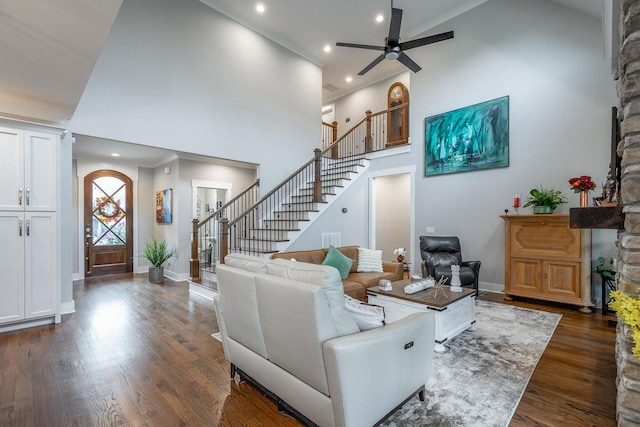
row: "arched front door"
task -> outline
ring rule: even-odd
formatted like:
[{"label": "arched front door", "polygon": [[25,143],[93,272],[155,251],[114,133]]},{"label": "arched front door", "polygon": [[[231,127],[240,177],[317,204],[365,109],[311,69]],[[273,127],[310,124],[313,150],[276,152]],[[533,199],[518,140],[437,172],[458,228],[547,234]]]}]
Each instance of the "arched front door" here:
[{"label": "arched front door", "polygon": [[132,221],[133,217],[132,194],[132,180],[122,173],[110,170],[100,170],[85,176],[84,187],[85,220],[84,225],[85,253],[85,276],[93,276],[116,273],[133,272],[133,242]]}]

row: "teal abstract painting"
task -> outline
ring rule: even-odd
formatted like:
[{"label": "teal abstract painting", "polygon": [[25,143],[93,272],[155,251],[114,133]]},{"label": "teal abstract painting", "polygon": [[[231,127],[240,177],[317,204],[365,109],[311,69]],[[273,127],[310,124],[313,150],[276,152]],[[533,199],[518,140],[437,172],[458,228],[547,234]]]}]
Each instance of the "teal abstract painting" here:
[{"label": "teal abstract painting", "polygon": [[509,96],[503,97],[425,118],[425,176],[430,176],[491,168],[505,167],[509,166]]}]

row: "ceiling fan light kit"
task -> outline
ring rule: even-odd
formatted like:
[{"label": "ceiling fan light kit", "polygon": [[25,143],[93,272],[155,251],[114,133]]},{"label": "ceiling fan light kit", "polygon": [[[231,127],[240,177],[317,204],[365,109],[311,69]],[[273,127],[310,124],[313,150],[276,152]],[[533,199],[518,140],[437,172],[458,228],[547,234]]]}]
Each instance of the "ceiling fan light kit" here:
[{"label": "ceiling fan light kit", "polygon": [[412,40],[405,42],[400,42],[400,31],[403,9],[393,8],[392,4],[392,11],[388,36],[386,37],[384,46],[368,45],[340,42],[336,43],[336,46],[365,49],[383,51],[383,53],[377,57],[363,69],[357,75],[363,75],[385,59],[392,60],[397,60],[416,74],[422,68],[403,52],[407,50],[453,38],[455,34],[451,31],[435,35]]}]

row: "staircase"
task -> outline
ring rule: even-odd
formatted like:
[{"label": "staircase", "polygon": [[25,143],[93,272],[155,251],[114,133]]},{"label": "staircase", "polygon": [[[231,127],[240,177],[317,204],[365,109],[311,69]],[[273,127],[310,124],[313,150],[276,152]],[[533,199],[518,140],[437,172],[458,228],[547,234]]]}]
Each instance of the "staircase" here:
[{"label": "staircase", "polygon": [[[215,266],[222,262],[227,253],[238,253],[267,257],[274,253],[284,251],[360,176],[369,168],[368,154],[399,145],[396,137],[391,143],[387,117],[408,117],[408,104],[403,104],[375,114],[368,111],[366,117],[338,140],[327,145],[324,150],[316,149],[313,158],[288,177],[278,186],[256,201],[258,182],[215,212],[203,222],[193,221],[193,228],[190,290],[210,298],[210,290],[217,288],[215,281]],[[203,286],[209,293],[202,292]],[[405,136],[404,144],[409,143]],[[335,139],[335,127],[333,133]]]},{"label": "staircase", "polygon": [[[315,181],[307,180],[303,185],[290,187],[290,194],[283,193],[279,198],[277,192],[271,195],[272,200],[266,203],[261,207],[257,207],[229,224],[229,252],[265,256],[278,252],[286,251],[290,244],[308,228],[330,205],[343,192],[353,183],[358,176],[368,169],[369,163],[366,159],[357,157],[345,159],[327,159],[320,175],[320,199],[315,199]],[[242,226],[248,224],[245,231]]]}]

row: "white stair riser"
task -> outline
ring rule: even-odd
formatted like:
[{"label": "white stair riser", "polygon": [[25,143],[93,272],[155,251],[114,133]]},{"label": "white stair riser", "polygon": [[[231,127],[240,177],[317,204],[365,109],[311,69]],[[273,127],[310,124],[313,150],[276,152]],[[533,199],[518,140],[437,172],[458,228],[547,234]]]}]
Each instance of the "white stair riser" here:
[{"label": "white stair riser", "polygon": [[262,228],[279,229],[291,229],[296,230],[300,228],[300,223],[296,220],[287,220],[279,221],[265,220],[262,224]]},{"label": "white stair riser", "polygon": [[[288,220],[307,220],[309,216],[307,211],[303,211],[299,212],[291,211],[293,212],[278,212],[271,215],[271,219]],[[265,221],[269,221],[264,219],[263,224]]]},{"label": "white stair riser", "polygon": [[[278,230],[274,228],[275,229],[263,230],[265,229],[257,230],[251,230],[250,234],[252,238],[269,240],[287,240],[289,231],[282,230]],[[293,227],[286,227],[290,229],[296,229]],[[282,225],[279,226],[283,229]]]}]

